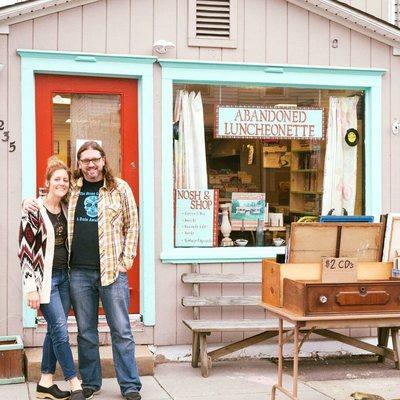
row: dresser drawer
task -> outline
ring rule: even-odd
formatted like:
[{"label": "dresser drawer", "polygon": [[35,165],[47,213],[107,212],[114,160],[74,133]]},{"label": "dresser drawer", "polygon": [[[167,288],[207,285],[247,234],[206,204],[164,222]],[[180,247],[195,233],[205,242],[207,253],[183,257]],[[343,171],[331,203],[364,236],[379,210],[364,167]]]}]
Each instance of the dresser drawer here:
[{"label": "dresser drawer", "polygon": [[393,281],[389,280],[381,281],[360,281],[352,283],[322,283],[319,281],[301,281],[288,279],[284,279],[283,292],[283,303],[284,307],[300,315],[342,314],[385,312],[400,312],[400,281]]}]

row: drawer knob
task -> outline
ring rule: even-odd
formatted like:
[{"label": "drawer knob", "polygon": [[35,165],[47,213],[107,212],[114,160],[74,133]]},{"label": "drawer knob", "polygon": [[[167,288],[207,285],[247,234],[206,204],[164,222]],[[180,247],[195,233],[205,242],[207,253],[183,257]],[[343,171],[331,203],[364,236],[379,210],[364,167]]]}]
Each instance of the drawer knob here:
[{"label": "drawer knob", "polygon": [[321,295],[319,298],[320,303],[324,304],[327,303],[328,299],[327,296]]}]

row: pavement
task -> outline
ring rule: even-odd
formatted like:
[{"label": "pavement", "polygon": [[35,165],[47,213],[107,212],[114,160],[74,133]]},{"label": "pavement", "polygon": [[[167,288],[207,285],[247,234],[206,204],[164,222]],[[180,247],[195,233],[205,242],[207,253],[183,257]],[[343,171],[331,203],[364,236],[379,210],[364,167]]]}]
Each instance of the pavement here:
[{"label": "pavement", "polygon": [[[143,400],[229,400],[270,400],[272,386],[276,383],[277,375],[277,367],[274,361],[262,359],[240,359],[215,362],[208,378],[202,378],[199,369],[192,368],[189,362],[165,362],[156,366],[155,375],[142,377],[143,388],[141,392]],[[382,396],[385,400],[400,399],[400,371],[394,369],[393,363],[377,363],[375,357],[362,355],[343,359],[303,359],[300,364],[299,400],[351,400],[350,393],[360,391]],[[18,384],[0,385],[0,400],[35,400],[35,382]],[[114,400],[121,399],[118,384],[115,378],[104,379],[101,392],[96,396],[94,400]],[[290,389],[291,385],[290,368],[289,360],[285,365],[284,385]],[[63,382],[57,382],[61,388],[67,389],[67,384]],[[279,393],[277,399],[281,400],[289,398]]]}]

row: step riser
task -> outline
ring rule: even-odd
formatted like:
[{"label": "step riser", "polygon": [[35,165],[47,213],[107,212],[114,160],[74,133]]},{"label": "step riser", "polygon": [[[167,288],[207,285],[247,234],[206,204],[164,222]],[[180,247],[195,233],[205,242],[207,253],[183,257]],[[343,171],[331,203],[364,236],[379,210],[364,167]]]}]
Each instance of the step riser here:
[{"label": "step riser", "polygon": [[[41,349],[34,348],[36,349],[26,349],[24,358],[25,364],[25,371],[26,381],[35,382],[39,381],[41,373]],[[154,356],[150,353],[146,347],[145,351],[141,350],[139,352],[140,354],[136,357],[137,367],[138,365],[139,375],[144,376],[154,375]],[[102,373],[102,378],[112,378],[116,377],[113,360],[111,354],[111,349],[106,350],[107,356],[104,355],[104,348],[108,348],[110,346],[101,346],[100,349]],[[62,371],[57,363],[57,367],[54,380],[63,380]],[[75,366],[78,371],[77,356],[77,352],[75,347],[72,347],[75,362]]]}]

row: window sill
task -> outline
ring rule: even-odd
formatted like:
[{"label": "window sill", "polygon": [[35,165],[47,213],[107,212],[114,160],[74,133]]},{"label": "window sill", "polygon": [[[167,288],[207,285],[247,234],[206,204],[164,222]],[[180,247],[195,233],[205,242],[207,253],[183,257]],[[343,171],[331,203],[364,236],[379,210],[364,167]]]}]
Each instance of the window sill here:
[{"label": "window sill", "polygon": [[213,263],[236,262],[246,262],[250,263],[255,262],[261,262],[262,259],[269,258],[275,259],[276,254],[284,254],[286,249],[285,245],[280,247],[227,247],[205,248],[172,248],[162,252],[160,256],[163,263],[172,263],[176,264],[189,263]]}]

